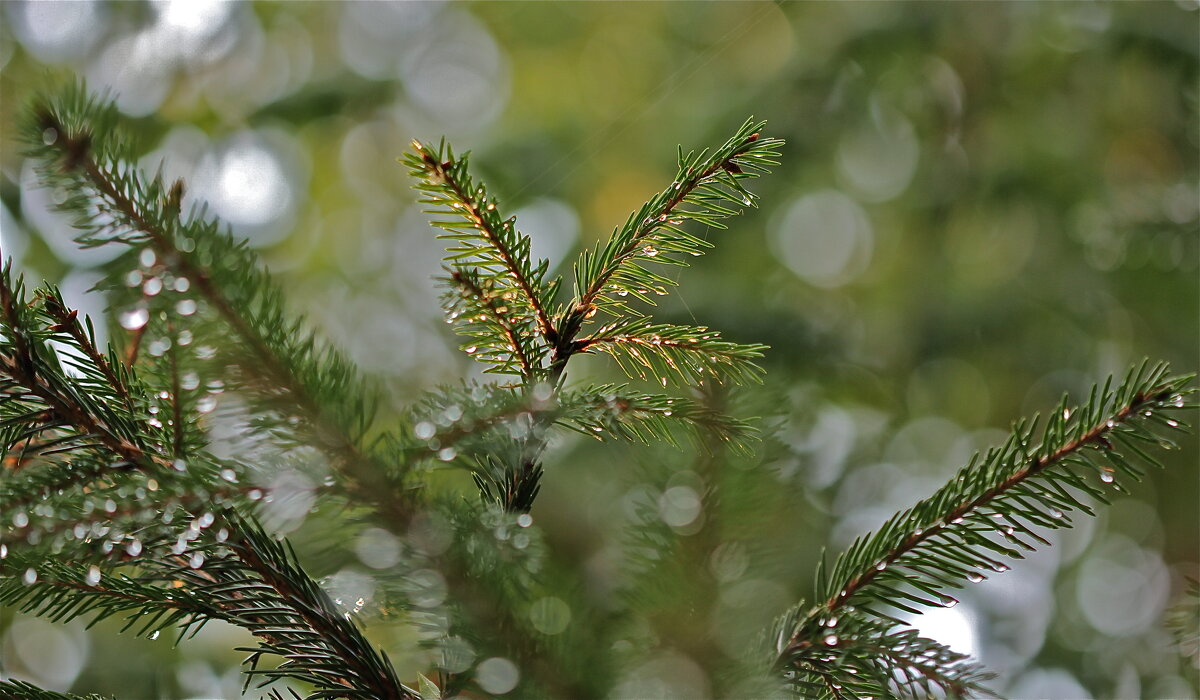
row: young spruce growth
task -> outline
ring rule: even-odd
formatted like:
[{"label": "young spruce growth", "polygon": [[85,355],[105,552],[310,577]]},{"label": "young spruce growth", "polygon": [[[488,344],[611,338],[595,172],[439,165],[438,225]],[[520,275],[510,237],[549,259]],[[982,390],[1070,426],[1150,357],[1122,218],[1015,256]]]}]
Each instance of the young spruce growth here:
[{"label": "young spruce growth", "polygon": [[[636,594],[600,606],[586,591],[587,574],[567,566],[530,517],[543,479],[555,475],[544,455],[553,430],[568,429],[599,439],[674,443],[684,429],[708,452],[755,453],[753,426],[722,411],[718,385],[761,380],[762,345],[733,343],[709,328],[658,323],[647,310],[674,284],[661,265],[684,265],[711,246],[691,224],[715,228],[756,198],[744,185],[776,164],[781,142],[749,120],[716,149],[679,154],[676,179],[576,262],[569,292],[544,260],[532,260],[530,242],[449,146],[418,143],[402,159],[447,241],[443,307],[466,352],[502,379],[434,390],[399,417],[381,412],[379,388],[286,308],[278,288],[249,250],[200,207],[181,212],[185,184],[143,175],[112,105],[73,85],[31,106],[23,134],[42,180],[81,230],[80,245],[129,247],[108,270],[116,346],[99,348],[91,319],[80,317],[51,285],[30,292],[7,263],[0,281],[0,518],[0,604],[57,621],[119,617],[134,634],[185,641],[213,619],[241,627],[258,641],[246,650],[245,688],[269,698],[642,697],[659,691],[619,682],[637,660],[662,643]],[[955,602],[952,590],[1002,571],[1058,528],[1139,476],[1190,405],[1189,379],[1143,362],[1119,382],[1105,382],[1078,408],[1064,400],[1046,419],[1017,422],[1006,444],[977,457],[931,497],[896,515],[817,572],[812,602],[798,604],[740,658],[712,653],[711,627],[677,643],[708,663],[716,696],[817,698],[985,696],[987,674],[970,659],[920,636],[896,615]],[[379,528],[402,539],[394,564],[377,572],[379,601],[343,601],[325,589],[282,535],[278,504],[287,495],[287,472],[311,476],[329,528]],[[653,577],[706,560],[723,544],[714,524],[693,534],[643,529],[630,534],[631,589],[652,597]],[[627,385],[570,385],[567,368],[581,354],[611,355],[632,380],[693,390],[661,394]],[[365,633],[377,615],[412,632],[395,663]],[[469,471],[480,497],[464,498],[437,475],[449,468]],[[714,514],[737,494],[720,492],[723,476],[712,472],[700,505]],[[0,697],[77,697],[0,679]],[[211,428],[240,430],[236,451],[213,444]],[[714,595],[702,582],[678,594]]]}]

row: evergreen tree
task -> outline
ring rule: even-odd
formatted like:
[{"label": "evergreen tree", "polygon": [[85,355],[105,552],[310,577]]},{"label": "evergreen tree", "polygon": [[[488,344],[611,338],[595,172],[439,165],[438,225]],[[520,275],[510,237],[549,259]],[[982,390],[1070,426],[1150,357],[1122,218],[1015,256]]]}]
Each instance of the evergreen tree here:
[{"label": "evergreen tree", "polygon": [[[45,186],[58,189],[61,210],[74,217],[84,246],[127,246],[106,284],[121,332],[114,347],[98,347],[94,328],[47,285],[30,292],[7,264],[0,282],[0,418],[5,464],[0,473],[0,604],[60,622],[121,617],[134,634],[185,640],[214,619],[244,628],[258,640],[246,657],[246,684],[269,697],[368,698],[655,696],[661,689],[615,682],[663,637],[710,665],[719,697],[986,697],[988,673],[970,659],[916,633],[899,615],[956,603],[952,591],[1004,570],[1075,517],[1126,488],[1185,425],[1179,416],[1192,406],[1190,380],[1146,361],[1098,387],[1077,407],[1066,398],[1042,420],[1017,421],[1006,443],[977,456],[946,484],[818,568],[810,602],[800,602],[736,656],[712,633],[706,606],[719,594],[720,562],[746,556],[757,504],[782,497],[754,475],[774,445],[731,408],[732,385],[762,380],[762,345],[734,343],[706,327],[658,323],[648,309],[675,284],[659,265],[684,265],[711,246],[690,225],[724,228],[723,220],[756,203],[746,184],[775,166],[781,143],[751,119],[716,149],[679,153],[675,180],[631,215],[604,244],[579,255],[569,290],[531,255],[530,242],[448,145],[415,143],[403,160],[448,247],[442,278],[446,319],[463,338],[462,350],[500,378],[434,390],[398,417],[381,410],[382,391],[292,312],[252,251],[201,209],[180,211],[185,184],[141,174],[113,106],[75,85],[31,105],[24,136]],[[627,443],[694,442],[700,455],[689,469],[699,481],[672,507],[706,514],[686,533],[659,517],[635,519],[626,541],[627,592],[616,605],[598,606],[585,594],[586,575],[555,554],[530,514],[544,479],[555,477],[547,443],[559,429]],[[401,557],[382,577],[386,610],[420,632],[413,658],[429,660],[423,674],[405,675],[367,635],[362,601],[346,602],[329,595],[270,520],[274,493],[258,486],[274,460],[305,470],[319,458],[329,474],[314,472],[329,529],[376,526],[405,538]],[[660,385],[661,394],[626,385],[569,383],[567,369],[589,353],[610,355],[631,379]],[[214,450],[209,422],[218,417],[246,428],[234,456]],[[72,698],[12,680],[0,682],[0,696],[21,698]],[[452,476],[469,473],[478,490],[468,498]],[[214,413],[214,396],[225,391],[239,398]],[[675,617],[672,633],[659,624],[663,614]]]}]

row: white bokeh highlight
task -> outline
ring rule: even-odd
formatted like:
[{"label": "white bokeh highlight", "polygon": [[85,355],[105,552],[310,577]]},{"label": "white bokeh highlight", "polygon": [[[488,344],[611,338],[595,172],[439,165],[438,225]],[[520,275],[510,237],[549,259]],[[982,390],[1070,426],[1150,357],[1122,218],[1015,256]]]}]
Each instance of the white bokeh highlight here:
[{"label": "white bokeh highlight", "polygon": [[870,262],[874,245],[874,232],[868,215],[858,203],[838,190],[826,189],[803,195],[788,205],[776,219],[771,231],[770,244],[775,254],[793,274],[815,287],[836,288],[854,281],[865,271]]}]

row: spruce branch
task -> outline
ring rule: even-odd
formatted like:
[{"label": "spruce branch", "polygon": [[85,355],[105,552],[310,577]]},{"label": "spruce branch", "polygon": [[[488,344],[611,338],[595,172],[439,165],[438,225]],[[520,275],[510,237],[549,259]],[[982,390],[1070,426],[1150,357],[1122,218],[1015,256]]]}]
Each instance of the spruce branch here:
[{"label": "spruce branch", "polygon": [[[190,456],[191,466],[179,459],[188,422],[180,396],[175,399],[173,426],[155,428],[138,408],[149,403],[136,376],[98,353],[93,339],[53,289],[43,290],[29,304],[7,266],[0,280],[0,383],[11,397],[0,409],[7,441],[33,436],[29,431],[15,432],[11,428],[34,414],[51,425],[34,424],[37,435],[51,429],[86,438],[85,444],[68,444],[68,461],[24,468],[0,488],[6,508],[54,488],[60,493],[69,484],[83,489],[83,501],[59,513],[93,523],[70,531],[83,552],[63,561],[32,546],[55,530],[44,528],[28,533],[28,546],[0,551],[0,603],[25,605],[26,610],[61,620],[92,612],[101,618],[128,611],[140,634],[153,634],[169,626],[182,625],[181,635],[210,619],[221,619],[245,627],[264,641],[251,655],[250,677],[292,677],[315,685],[318,697],[408,698],[417,697],[399,684],[387,659],[378,655],[296,562],[295,555],[256,526],[227,508],[219,518],[226,525],[208,542],[198,540],[219,517],[203,510],[217,502],[232,502],[224,475],[217,481],[215,462],[202,453]],[[164,494],[152,511],[124,490],[132,478],[143,498],[147,490]],[[78,377],[68,376],[48,343],[53,339],[75,350],[65,356]],[[85,505],[112,491],[99,523]],[[275,670],[256,668],[263,654],[281,655],[285,662]],[[187,527],[172,515],[185,503],[192,516]],[[178,369],[167,357],[169,380],[178,389]],[[141,572],[132,577],[110,571],[133,565]],[[30,523],[23,518],[16,523],[21,530]],[[63,542],[51,543],[60,554]]]},{"label": "spruce branch", "polygon": [[58,208],[74,216],[85,247],[115,243],[151,247],[158,259],[191,285],[233,332],[229,369],[237,371],[238,383],[264,415],[278,415],[278,432],[304,432],[304,442],[324,449],[343,478],[343,487],[361,502],[370,503],[394,521],[404,521],[411,510],[406,490],[384,475],[406,468],[391,454],[380,454],[373,449],[390,442],[369,439],[375,419],[376,394],[341,353],[316,338],[301,321],[289,321],[278,288],[245,243],[236,241],[200,208],[181,219],[182,182],[166,187],[160,178],[149,179],[127,164],[136,161],[110,101],[89,96],[84,85],[71,85],[53,98],[35,103],[25,133],[28,154],[39,163],[38,171],[44,185],[64,187],[68,195]]},{"label": "spruce branch", "polygon": [[112,353],[106,356],[99,351],[95,339],[95,332],[90,318],[86,319],[86,329],[78,319],[78,310],[68,308],[57,289],[49,286],[41,298],[45,312],[55,323],[49,327],[51,331],[66,332],[84,356],[99,372],[107,386],[112,388],[123,400],[126,410],[132,415],[136,410],[128,388],[129,381],[128,372]]},{"label": "spruce branch", "polygon": [[[138,375],[119,364],[114,353],[100,354],[90,324],[85,327],[76,311],[67,307],[54,287],[43,288],[26,301],[22,281],[12,277],[10,265],[0,275],[0,331],[0,446],[10,467],[0,479],[0,506],[20,514],[24,506],[39,500],[53,502],[62,515],[80,509],[71,499],[85,496],[88,501],[127,489],[157,491],[163,503],[211,504],[211,499],[240,500],[242,491],[233,484],[241,467],[227,461],[199,459],[187,465],[169,448],[174,434],[189,445],[200,442],[190,418],[171,421],[165,426],[152,415],[150,392]],[[112,514],[118,506],[105,509]]]},{"label": "spruce branch", "polygon": [[[237,612],[261,616],[252,632],[274,639],[253,654],[249,663],[256,664],[260,654],[267,653],[283,656],[288,661],[277,669],[251,669],[250,674],[272,678],[286,675],[313,683],[319,691],[308,697],[357,697],[384,700],[417,700],[419,694],[400,683],[386,654],[371,645],[347,614],[340,612],[326,593],[302,570],[291,547],[272,538],[256,524],[234,517],[235,526],[241,537],[230,543],[230,547],[243,565],[274,593],[271,597],[256,605],[237,608]],[[285,612],[280,609],[280,601],[286,601],[290,610]],[[237,586],[238,591],[246,591],[247,587]]]},{"label": "spruce branch", "polygon": [[764,370],[751,360],[761,357],[766,346],[758,344],[743,345],[722,340],[720,334],[702,326],[695,327],[653,323],[649,318],[640,317],[607,324],[575,343],[576,353],[603,352],[611,355],[628,375],[644,379],[656,378],[665,386],[670,375],[688,384],[695,384],[710,378],[721,380],[726,379],[738,382],[760,381]]},{"label": "spruce branch", "polygon": [[606,384],[589,386],[564,392],[560,399],[558,424],[597,439],[615,438],[647,444],[660,440],[678,446],[674,426],[685,425],[696,442],[706,442],[702,437],[711,438],[720,444],[728,445],[741,454],[748,454],[751,450],[751,440],[758,433],[749,422],[733,417],[699,400],[633,391],[623,385]]},{"label": "spruce branch", "polygon": [[[820,638],[800,646],[789,645],[789,617],[775,629],[776,652],[787,655],[784,677],[787,688],[799,697],[826,700],[872,697],[934,697],[961,698],[975,696],[994,696],[983,684],[993,676],[966,655],[955,652],[935,641],[920,637],[914,629],[899,629],[890,621],[875,619],[861,613],[852,611],[830,616],[820,619]],[[801,608],[790,613],[792,623],[805,617]]]},{"label": "spruce branch", "polygon": [[[139,421],[137,412],[122,413],[113,406],[132,408],[128,373],[118,375],[111,364],[95,350],[94,343],[79,327],[76,315],[67,311],[56,291],[48,288],[40,297],[43,304],[35,306],[21,299],[23,284],[13,280],[10,261],[0,276],[0,326],[4,331],[0,344],[0,379],[5,383],[7,399],[4,413],[8,414],[8,400],[25,404],[18,411],[32,404],[35,415],[47,419],[35,431],[66,429],[77,438],[94,440],[122,460],[115,468],[170,469],[170,461],[148,451],[147,446],[156,437],[150,427]],[[68,360],[81,377],[68,377],[62,370],[56,354],[45,342],[55,337],[65,342],[75,342],[82,361]],[[27,412],[13,416],[5,415],[6,424],[15,424],[31,415]]]},{"label": "spruce branch", "polygon": [[18,553],[11,554],[3,568],[17,572],[23,570],[35,572],[36,578],[31,582],[14,576],[0,579],[0,603],[13,606],[21,612],[47,618],[54,622],[67,622],[82,617],[90,618],[89,626],[109,617],[127,614],[123,631],[132,631],[136,636],[155,638],[164,630],[178,628],[176,643],[192,636],[211,619],[233,620],[218,606],[186,587],[183,578],[163,579],[150,572],[157,566],[167,565],[165,561],[144,557],[120,562],[125,567],[137,563],[144,570],[130,577],[131,568],[118,572],[106,571],[98,565],[29,556]]},{"label": "spruce branch", "polygon": [[[184,410],[179,390],[169,395],[175,416],[166,426],[151,416],[149,390],[135,372],[118,363],[115,353],[100,354],[89,322],[85,329],[76,310],[68,308],[55,288],[40,289],[29,303],[23,299],[23,281],[12,278],[10,264],[0,276],[0,375],[0,436],[5,454],[24,466],[36,457],[48,462],[41,470],[21,469],[30,479],[4,479],[0,484],[0,503],[12,507],[48,491],[124,473],[156,477],[156,483],[176,480],[181,475],[180,446],[202,441]],[[224,488],[231,480],[214,478],[220,471],[229,470],[233,463],[202,459],[193,464],[189,478],[200,478],[213,494],[238,492]],[[60,353],[51,346],[52,341],[64,349]]]},{"label": "spruce branch", "polygon": [[[740,180],[766,173],[782,141],[760,137],[761,124],[749,120],[716,152],[679,154],[679,175],[672,187],[649,202],[616,232],[603,251],[583,254],[576,269],[578,299],[551,318],[547,311],[561,280],[546,283],[547,261],[531,263],[529,238],[517,232],[513,219],[503,220],[485,189],[469,176],[466,156],[457,158],[444,140],[434,149],[414,141],[412,152],[403,157],[431,214],[450,217],[432,221],[453,244],[447,251],[449,291],[444,302],[448,321],[470,340],[462,349],[492,367],[487,371],[520,375],[527,392],[539,391],[543,382],[551,389],[540,401],[556,404],[571,355],[592,352],[609,352],[630,377],[658,379],[665,387],[669,373],[693,383],[707,379],[757,380],[762,370],[751,362],[766,346],[731,344],[705,328],[656,324],[615,298],[630,296],[652,304],[650,293],[664,294],[671,281],[648,271],[643,264],[651,260],[684,266],[680,254],[698,255],[708,243],[678,228],[686,219],[720,227],[719,219],[738,213],[725,203],[754,204]],[[552,420],[531,410],[533,420],[503,453],[476,453],[461,461],[471,469],[485,501],[499,501],[518,513],[527,510],[536,495],[543,470],[539,461]],[[601,307],[617,318],[585,338],[577,339],[583,328]],[[616,435],[635,435],[622,429],[634,416],[649,417],[647,410],[616,421]]]},{"label": "spruce branch", "polygon": [[[738,212],[726,205],[753,206],[756,198],[740,182],[768,173],[783,140],[760,136],[765,123],[748,119],[727,142],[710,153],[707,149],[700,152],[679,153],[677,177],[670,187],[647,202],[613,233],[603,248],[584,250],[574,268],[575,298],[558,314],[552,364],[552,377],[559,380],[571,356],[586,349],[588,341],[576,340],[584,328],[600,310],[613,317],[616,324],[629,323],[652,326],[650,321],[626,304],[629,297],[654,306],[652,295],[663,296],[675,282],[646,268],[651,263],[686,265],[683,255],[698,256],[712,244],[680,228],[688,220],[717,228],[725,228],[721,220]],[[723,376],[726,368],[743,362],[709,352],[707,364],[697,357],[713,376]],[[628,353],[635,362],[622,367],[633,377],[645,378],[646,373],[637,365],[646,366],[637,353],[618,352],[615,357]],[[748,367],[733,373],[734,377],[744,371],[754,374],[754,370]],[[667,369],[672,369],[669,356],[664,358]],[[603,346],[616,351],[620,343]],[[746,348],[751,352],[760,352],[762,347]],[[690,329],[699,335],[706,329]]]},{"label": "spruce branch", "polygon": [[1184,590],[1178,599],[1167,612],[1165,619],[1166,626],[1173,636],[1186,668],[1192,673],[1200,671],[1200,581],[1188,578]]},{"label": "spruce branch", "polygon": [[[511,304],[514,292],[496,288],[494,278],[482,277],[476,268],[460,268],[449,271],[445,282],[449,288],[442,301],[449,319],[462,321],[456,325],[458,332],[471,339],[462,349],[476,360],[492,364],[488,372],[516,374],[530,380],[540,374],[540,360],[545,352],[544,346],[538,345],[527,321],[515,316]],[[501,337],[504,343],[496,342]]]},{"label": "spruce branch", "polygon": [[725,228],[721,220],[737,213],[731,206],[754,206],[756,197],[744,188],[741,181],[768,173],[771,166],[776,165],[782,140],[759,135],[765,123],[748,119],[727,142],[711,152],[707,150],[685,154],[680,149],[676,181],[629,216],[625,224],[614,232],[603,248],[584,252],[575,268],[576,296],[559,327],[560,335],[573,336],[584,320],[591,318],[596,310],[603,310],[619,317],[628,310],[625,298],[629,296],[652,303],[650,294],[664,295],[674,281],[651,272],[644,266],[651,263],[687,265],[680,255],[699,256],[712,244],[683,230],[680,225],[690,220],[715,228]]},{"label": "spruce branch", "polygon": [[470,465],[473,479],[479,490],[482,501],[494,503],[512,513],[528,513],[541,488],[540,480],[544,472],[537,457],[524,455],[520,447],[513,451],[515,456],[506,455],[500,450],[495,453],[478,455]]},{"label": "spruce branch", "polygon": [[410,411],[408,421],[418,428],[419,438],[412,450],[412,459],[437,457],[442,461],[450,461],[462,455],[480,454],[494,447],[497,439],[510,441],[514,434],[524,434],[532,425],[553,424],[599,440],[618,439],[649,443],[660,440],[679,445],[676,427],[682,428],[693,437],[708,435],[740,452],[749,452],[757,432],[749,421],[736,418],[693,398],[641,392],[625,385],[611,384],[590,385],[554,392],[545,384],[536,385],[531,389],[493,384],[466,383],[458,386],[447,386],[428,392]]},{"label": "spruce branch", "polygon": [[92,694],[84,696],[46,690],[27,682],[13,679],[0,680],[0,697],[16,700],[113,700],[103,696]]},{"label": "spruce branch", "polygon": [[428,213],[455,218],[434,220],[433,225],[446,232],[439,237],[458,242],[447,251],[447,260],[457,267],[477,270],[480,278],[491,282],[494,289],[512,293],[508,298],[514,317],[529,321],[546,344],[554,344],[556,335],[547,308],[557,289],[558,281],[547,283],[545,279],[550,264],[544,260],[534,263],[530,256],[530,238],[516,230],[513,219],[503,220],[494,197],[489,196],[485,188],[473,180],[468,171],[468,153],[456,158],[451,147],[443,141],[435,148],[413,141],[413,152],[406,154],[403,160],[418,183],[416,187],[423,195],[421,203],[436,207]]},{"label": "spruce branch", "polygon": [[1173,447],[1164,433],[1189,429],[1175,414],[1189,406],[1191,376],[1171,377],[1167,365],[1144,362],[1132,368],[1118,388],[1112,389],[1113,378],[1093,388],[1085,405],[1071,408],[1066,397],[1045,423],[1036,446],[1038,420],[1017,422],[1006,444],[975,458],[934,495],[892,517],[876,533],[860,538],[827,569],[822,564],[817,571],[816,594],[821,602],[795,623],[778,646],[776,665],[788,669],[798,651],[816,646],[829,634],[827,620],[840,618],[847,611],[862,610],[896,626],[903,624],[888,609],[918,613],[921,606],[953,605],[958,601],[944,592],[1010,569],[1004,558],[1021,558],[1039,544],[1049,543],[1037,530],[1070,527],[1070,511],[1093,512],[1084,500],[1088,497],[1108,503],[1108,489],[1124,490],[1117,477],[1139,480],[1142,472],[1136,462],[1160,465],[1142,446]]},{"label": "spruce branch", "polygon": [[[412,700],[420,696],[400,683],[386,655],[372,647],[348,615],[340,611],[326,593],[301,569],[291,548],[268,535],[256,524],[227,509],[219,519],[233,534],[228,540],[168,549],[165,541],[147,543],[145,556],[129,558],[124,564],[137,566],[127,572],[107,573],[94,565],[89,567],[52,560],[39,562],[17,553],[4,563],[5,570],[37,566],[36,580],[0,577],[0,602],[61,623],[86,615],[93,623],[112,616],[126,615],[125,631],[155,639],[165,629],[178,628],[177,643],[193,635],[210,620],[220,620],[242,627],[260,639],[260,647],[250,649],[248,680],[258,677],[268,682],[285,677],[313,685],[309,698],[365,698],[389,700]],[[265,654],[281,657],[284,663],[272,669],[257,668]],[[212,521],[200,523],[211,528]]]},{"label": "spruce branch", "polygon": [[0,414],[0,446],[10,467],[0,472],[0,509],[15,527],[0,534],[0,539],[39,553],[44,559],[70,554],[82,560],[95,560],[97,551],[109,555],[118,545],[137,552],[145,540],[160,536],[180,514],[203,513],[215,504],[249,503],[235,476],[244,469],[234,463],[202,457],[183,462],[171,448],[171,434],[182,435],[186,425],[189,433],[182,441],[196,444],[190,420],[166,426],[152,417],[148,390],[134,373],[98,351],[90,326],[84,329],[76,312],[67,308],[54,288],[42,289],[26,302],[21,281],[12,279],[8,266],[0,277]]}]

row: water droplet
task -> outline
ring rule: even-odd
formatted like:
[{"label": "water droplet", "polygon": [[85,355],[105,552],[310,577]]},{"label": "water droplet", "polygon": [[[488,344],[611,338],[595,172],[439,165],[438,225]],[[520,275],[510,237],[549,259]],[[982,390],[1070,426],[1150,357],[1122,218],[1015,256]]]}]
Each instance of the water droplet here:
[{"label": "water droplet", "polygon": [[142,552],[143,546],[140,540],[135,539],[126,546],[126,552],[131,556],[137,557]]},{"label": "water droplet", "polygon": [[8,553],[8,549],[6,544],[0,544],[0,559],[6,558]]},{"label": "water droplet", "polygon": [[144,267],[152,267],[155,263],[157,259],[155,252],[149,248],[145,248],[139,252],[139,263]]},{"label": "water droplet", "polygon": [[24,511],[20,511],[13,516],[13,523],[16,528],[23,528],[29,525],[28,515]]},{"label": "water droplet", "polygon": [[91,586],[95,586],[100,582],[101,576],[101,571],[97,565],[90,566],[85,578],[87,585]]},{"label": "water droplet", "polygon": [[190,568],[198,569],[204,564],[204,555],[200,552],[194,552],[190,557],[188,563]]},{"label": "water droplet", "polygon": [[104,511],[110,514],[115,513],[117,506],[114,500],[108,498],[105,503],[104,507]]},{"label": "water droplet", "polygon": [[143,282],[143,275],[140,269],[134,269],[125,275],[125,282],[128,287],[137,287]]},{"label": "water droplet", "polygon": [[433,437],[436,431],[434,424],[428,421],[420,421],[414,427],[414,433],[418,439],[427,440]]},{"label": "water droplet", "polygon": [[1068,421],[1071,415],[1071,410],[1068,408],[1064,408],[1063,413],[1063,419]]},{"label": "water droplet", "polygon": [[518,516],[517,521],[518,527],[526,528],[532,525],[533,521],[532,516],[527,513],[523,513]]},{"label": "water droplet", "polygon": [[887,567],[887,563],[882,561],[877,564],[876,563],[875,569],[878,571],[882,571],[886,569]]},{"label": "water droplet", "polygon": [[825,626],[831,628],[836,627],[838,623],[838,619],[836,616],[832,616],[825,622]]},{"label": "water droplet", "polygon": [[998,564],[993,566],[993,570],[999,573],[1007,572],[1011,568],[1007,565],[1003,564]]},{"label": "water droplet", "polygon": [[971,572],[966,575],[967,580],[972,583],[978,583],[985,579],[986,577],[979,573],[975,572]]},{"label": "water droplet", "polygon": [[36,582],[38,575],[35,569],[29,567],[24,573],[23,578],[23,582],[27,585],[31,585]]},{"label": "water droplet", "polygon": [[1100,480],[1105,483],[1114,483],[1115,478],[1111,471],[1112,470],[1106,469],[1100,473]]},{"label": "water droplet", "polygon": [[195,301],[190,299],[182,299],[175,305],[175,309],[178,314],[182,316],[188,316],[194,314],[197,309],[197,305]]},{"label": "water droplet", "polygon": [[58,131],[52,127],[45,128],[42,133],[42,140],[45,145],[52,145],[58,140]]},{"label": "water droplet", "polygon": [[216,398],[211,396],[206,396],[199,399],[196,404],[196,409],[199,413],[204,414],[211,413],[215,408],[217,404]]},{"label": "water droplet", "polygon": [[161,631],[157,630],[150,634],[148,638],[153,641],[158,639],[160,635],[160,632]]},{"label": "water droplet", "polygon": [[172,344],[170,339],[166,337],[156,339],[149,344],[148,349],[148,353],[152,356],[159,357],[165,354],[170,348]]},{"label": "water droplet", "polygon": [[1063,511],[1057,508],[1052,508],[1048,511],[1052,518],[1059,519],[1064,517]]},{"label": "water droplet", "polygon": [[157,277],[151,277],[146,279],[143,286],[143,291],[146,296],[154,296],[161,292],[163,287],[163,283],[161,279]]},{"label": "water droplet", "polygon": [[149,314],[147,309],[143,307],[137,307],[118,314],[118,320],[120,325],[127,330],[135,330],[143,328],[149,320]]},{"label": "water droplet", "polygon": [[236,472],[230,468],[226,468],[221,470],[220,475],[223,480],[232,483],[237,483],[237,477]]},{"label": "water droplet", "polygon": [[1168,426],[1173,427],[1177,427],[1179,426],[1179,422],[1173,419],[1168,419],[1165,421]]},{"label": "water droplet", "polygon": [[438,459],[444,462],[448,462],[454,459],[457,455],[456,450],[452,447],[447,447],[440,450],[437,454]]},{"label": "water droplet", "polygon": [[195,372],[187,372],[180,378],[180,385],[182,389],[191,391],[198,388],[200,382],[199,375]]},{"label": "water droplet", "polygon": [[215,516],[209,512],[204,512],[197,520],[200,528],[206,528],[212,525],[215,520]]},{"label": "water droplet", "polygon": [[188,278],[184,277],[179,277],[174,282],[173,286],[175,291],[182,293],[187,291],[190,287],[190,282]]},{"label": "water droplet", "polygon": [[203,360],[212,359],[216,354],[216,349],[210,346],[198,346],[195,351],[197,358]]},{"label": "water droplet", "polygon": [[833,634],[829,634],[823,638],[824,643],[828,646],[837,646],[840,641],[839,637]]},{"label": "water droplet", "polygon": [[947,596],[942,598],[940,602],[943,606],[947,608],[951,608],[957,605],[959,601],[952,597]]},{"label": "water droplet", "polygon": [[247,497],[252,501],[256,501],[261,499],[264,493],[259,489],[252,489],[247,492]]},{"label": "water droplet", "polygon": [[642,250],[645,255],[649,257],[655,257],[660,253],[657,249],[651,246],[647,245]]}]

